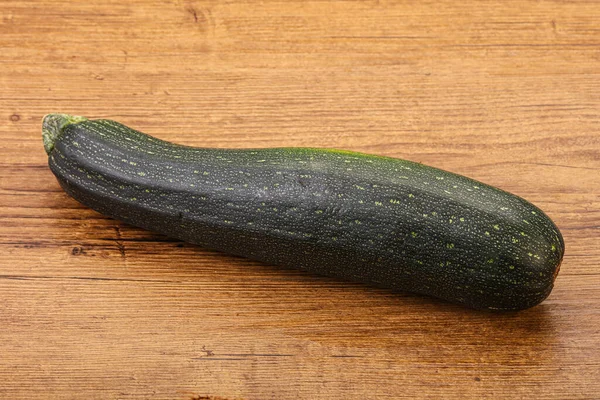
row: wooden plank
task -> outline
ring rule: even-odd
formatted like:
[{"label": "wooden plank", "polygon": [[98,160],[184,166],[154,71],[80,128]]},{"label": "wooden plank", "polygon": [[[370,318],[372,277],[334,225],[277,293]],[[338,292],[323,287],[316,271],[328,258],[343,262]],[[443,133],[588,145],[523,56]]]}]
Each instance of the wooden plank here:
[{"label": "wooden plank", "polygon": [[[600,3],[592,1],[319,1],[127,1],[5,0],[0,3],[0,366],[0,397],[9,399],[317,399],[479,398],[593,399],[600,393],[600,161]],[[49,111],[112,118],[164,139],[191,145],[217,147],[313,146],[342,148],[410,159],[460,173],[524,196],[545,210],[563,231],[567,250],[555,290],[541,306],[515,314],[484,314],[411,294],[399,294],[264,265],[192,246],[115,221],[83,207],[63,193],[47,166],[40,135],[40,118]]]}]

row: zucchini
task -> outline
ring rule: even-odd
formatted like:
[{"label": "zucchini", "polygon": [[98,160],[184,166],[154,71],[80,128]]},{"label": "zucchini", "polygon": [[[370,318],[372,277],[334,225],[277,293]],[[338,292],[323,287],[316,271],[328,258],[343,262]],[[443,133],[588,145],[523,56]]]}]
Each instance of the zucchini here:
[{"label": "zucchini", "polygon": [[197,148],[174,144],[152,137],[111,120],[93,120],[61,114],[48,114],[43,121],[43,139],[51,169],[66,192],[81,203],[105,215],[188,242],[272,264],[303,269],[316,273],[398,290],[429,295],[478,309],[517,310],[529,308],[543,301],[550,293],[564,253],[564,242],[555,224],[538,208],[520,197],[465,177],[410,161],[339,150],[310,148],[226,149]]}]

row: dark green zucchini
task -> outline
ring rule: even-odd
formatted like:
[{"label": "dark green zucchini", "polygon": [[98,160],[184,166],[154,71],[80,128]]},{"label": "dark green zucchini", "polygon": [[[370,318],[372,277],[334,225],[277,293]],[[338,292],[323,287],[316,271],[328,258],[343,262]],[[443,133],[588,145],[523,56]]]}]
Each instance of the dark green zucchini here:
[{"label": "dark green zucchini", "polygon": [[187,147],[159,140],[110,120],[93,120],[61,114],[50,114],[43,120],[43,138],[51,169],[66,192],[85,205],[114,218],[189,242],[273,264],[300,268],[317,273],[399,290],[426,294],[479,309],[516,310],[532,307],[546,298],[552,289],[564,252],[564,242],[556,226],[540,209],[521,198],[468,178],[409,161],[345,151],[309,148],[233,149],[214,149]]}]

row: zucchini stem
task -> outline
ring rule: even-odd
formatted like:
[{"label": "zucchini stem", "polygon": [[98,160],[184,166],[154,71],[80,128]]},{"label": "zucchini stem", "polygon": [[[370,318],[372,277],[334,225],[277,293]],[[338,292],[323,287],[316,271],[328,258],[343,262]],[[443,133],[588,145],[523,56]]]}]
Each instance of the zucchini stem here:
[{"label": "zucchini stem", "polygon": [[87,120],[87,118],[79,116],[74,116],[66,114],[52,113],[54,114],[49,114],[44,117],[42,123],[42,136],[45,150],[48,155],[52,152],[55,143],[57,139],[68,125],[79,123]]}]

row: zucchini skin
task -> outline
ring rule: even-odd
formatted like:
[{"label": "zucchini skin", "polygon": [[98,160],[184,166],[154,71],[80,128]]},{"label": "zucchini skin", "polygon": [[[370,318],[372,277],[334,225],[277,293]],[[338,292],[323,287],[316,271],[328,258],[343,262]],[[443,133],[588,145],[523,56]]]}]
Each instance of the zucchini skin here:
[{"label": "zucchini skin", "polygon": [[316,273],[398,290],[429,295],[477,309],[520,310],[537,305],[550,294],[564,254],[564,241],[557,227],[541,210],[524,199],[466,177],[405,160],[337,150],[308,148],[232,149],[198,148],[174,144],[152,137],[111,120],[93,120],[61,114],[49,114],[43,120],[43,136],[50,168],[65,191],[81,203],[101,213],[134,225],[202,246],[272,264],[303,269]]}]

